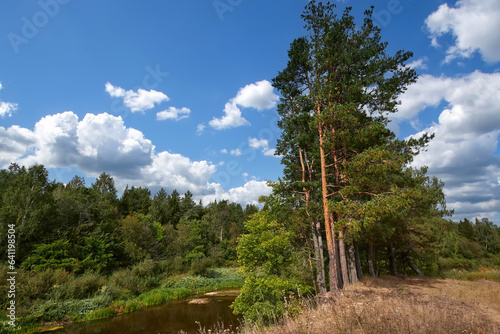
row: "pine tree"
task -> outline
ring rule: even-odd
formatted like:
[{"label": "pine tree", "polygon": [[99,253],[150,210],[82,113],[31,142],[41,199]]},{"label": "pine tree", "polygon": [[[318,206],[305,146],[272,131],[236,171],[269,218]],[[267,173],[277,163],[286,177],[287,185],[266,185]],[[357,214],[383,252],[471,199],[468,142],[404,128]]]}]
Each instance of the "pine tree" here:
[{"label": "pine tree", "polygon": [[[280,153],[284,155],[286,179],[303,185],[304,198],[312,198],[308,188],[314,181],[320,188],[323,227],[326,236],[329,261],[329,283],[331,292],[356,280],[358,275],[355,264],[354,241],[363,224],[373,222],[378,204],[391,211],[408,204],[403,195],[384,183],[386,176],[399,171],[429,138],[424,136],[420,141],[402,142],[394,140],[394,135],[386,128],[388,114],[397,111],[397,98],[417,77],[415,71],[404,65],[412,56],[411,52],[398,51],[392,56],[387,54],[387,43],[381,41],[380,29],[374,25],[372,18],[373,8],[365,12],[365,18],[361,27],[357,28],[349,6],[340,18],[336,16],[334,4],[310,1],[302,17],[309,34],[293,41],[289,51],[289,61],[286,68],[273,80],[273,84],[282,94],[279,110],[282,117],[281,126],[284,132],[281,139]],[[305,156],[306,151],[315,160],[311,170],[317,174],[307,180],[300,171],[307,172]],[[358,214],[365,209],[368,215]]]}]

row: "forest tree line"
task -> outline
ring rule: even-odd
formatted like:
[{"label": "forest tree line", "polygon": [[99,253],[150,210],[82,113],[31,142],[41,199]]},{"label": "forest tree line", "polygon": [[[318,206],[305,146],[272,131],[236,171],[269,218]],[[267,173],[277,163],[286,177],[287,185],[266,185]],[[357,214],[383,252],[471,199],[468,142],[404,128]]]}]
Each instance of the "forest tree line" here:
[{"label": "forest tree line", "polygon": [[[14,223],[16,234],[16,267],[29,271],[39,272],[48,269],[61,269],[77,273],[92,271],[108,274],[119,268],[129,267],[144,260],[169,260],[176,272],[185,272],[192,268],[201,270],[215,266],[235,265],[237,239],[244,230],[244,221],[259,209],[253,205],[248,205],[243,209],[241,205],[224,201],[214,202],[205,206],[193,200],[193,195],[188,190],[182,197],[175,189],[169,195],[163,188],[152,196],[150,189],[139,187],[127,187],[119,199],[113,178],[104,172],[90,186],[86,186],[83,178],[76,176],[66,184],[49,180],[47,170],[40,164],[28,168],[13,164],[8,169],[0,171],[0,235],[6,235],[9,225]],[[0,240],[0,251],[7,255],[7,238]]]}]

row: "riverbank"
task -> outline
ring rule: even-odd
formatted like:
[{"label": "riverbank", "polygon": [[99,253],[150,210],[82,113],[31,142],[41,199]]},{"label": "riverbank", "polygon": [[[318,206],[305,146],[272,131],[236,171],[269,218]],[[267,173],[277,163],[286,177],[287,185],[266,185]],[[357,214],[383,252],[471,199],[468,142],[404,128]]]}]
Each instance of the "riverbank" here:
[{"label": "riverbank", "polygon": [[[208,292],[215,292],[221,290],[238,289],[243,285],[245,277],[237,273],[237,269],[231,268],[210,269],[204,277],[200,276],[181,275],[165,278],[157,282],[156,287],[135,295],[130,289],[123,289],[116,291],[107,283],[111,283],[111,278],[98,282],[98,289],[92,296],[82,299],[57,299],[43,298],[35,299],[33,304],[20,309],[16,328],[12,328],[6,321],[2,319],[0,333],[34,333],[54,330],[75,322],[82,322],[113,317],[117,315],[133,312],[140,309],[202,294]],[[44,296],[56,295],[57,291],[61,289],[61,285],[53,284]],[[90,282],[79,282],[83,285]],[[62,284],[70,285],[70,281]],[[66,290],[69,286],[63,286]]]},{"label": "riverbank", "polygon": [[400,278],[389,276],[379,278],[366,278],[358,284],[346,287],[339,296],[333,297],[329,302],[319,305],[310,302],[297,317],[288,317],[268,327],[247,327],[240,331],[212,328],[210,333],[279,334],[305,333],[309,334],[340,333],[364,334],[393,333],[500,333],[500,282],[482,279],[473,281],[465,280],[426,278]]}]

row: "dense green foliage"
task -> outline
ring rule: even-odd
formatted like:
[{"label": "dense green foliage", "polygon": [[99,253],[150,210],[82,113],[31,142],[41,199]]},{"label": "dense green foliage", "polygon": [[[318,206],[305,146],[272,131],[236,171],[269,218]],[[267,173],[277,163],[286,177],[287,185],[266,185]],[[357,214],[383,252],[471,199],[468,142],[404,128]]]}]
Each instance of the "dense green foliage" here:
[{"label": "dense green foliage", "polygon": [[[235,245],[238,237],[244,228],[243,221],[259,209],[250,205],[243,209],[240,205],[224,201],[211,203],[205,207],[193,201],[192,194],[188,191],[182,198],[175,189],[169,196],[163,188],[153,198],[148,188],[126,188],[121,198],[117,197],[113,179],[104,172],[90,187],[86,187],[82,178],[76,177],[66,185],[49,181],[47,169],[39,165],[27,168],[12,164],[9,169],[0,171],[0,234],[5,235],[9,224],[14,224],[16,233],[16,267],[37,272],[47,269],[63,269],[69,272],[82,273],[90,271],[108,274],[118,269],[127,267],[148,259],[159,261],[166,260],[176,264],[178,272],[191,268],[198,271],[205,267],[230,264],[236,261]],[[0,251],[5,254],[7,249],[7,238],[0,240]]]},{"label": "dense green foliage", "polygon": [[[194,201],[189,191],[182,197],[174,190],[170,195],[163,189],[153,196],[147,188],[126,187],[122,197],[118,199],[112,176],[102,173],[90,187],[85,186],[84,180],[76,175],[67,185],[49,181],[47,170],[39,164],[28,168],[12,164],[9,169],[0,171],[0,235],[6,235],[9,228],[14,226],[16,241],[15,268],[18,273],[16,280],[16,315],[24,325],[53,320],[60,321],[70,316],[81,321],[75,314],[85,315],[84,320],[99,317],[106,313],[87,313],[108,305],[114,300],[129,300],[154,289],[165,287],[171,282],[169,277],[189,272],[198,277],[187,286],[179,283],[173,289],[187,288],[190,292],[201,291],[211,287],[224,286],[224,282],[213,283],[227,275],[211,269],[215,267],[232,266],[236,263],[236,240],[245,231],[244,222],[250,215],[258,211],[257,207],[249,205],[244,209],[240,205],[223,201],[211,203],[204,207]],[[4,311],[8,305],[7,285],[1,285],[0,305]],[[242,278],[233,277],[226,282],[228,287],[241,286]],[[0,251],[7,255],[8,239],[0,239]],[[2,280],[6,279],[7,267],[2,267]],[[149,304],[140,300],[143,306]]]},{"label": "dense green foliage", "polygon": [[301,255],[294,245],[294,233],[286,227],[286,222],[278,222],[277,217],[267,210],[255,214],[244,223],[248,233],[241,236],[238,245],[238,258],[243,271],[248,275],[241,293],[237,298],[232,307],[236,314],[242,314],[248,322],[264,322],[275,321],[285,314],[291,314],[300,310],[301,298],[311,293],[313,288],[305,283],[303,277],[299,276]]}]

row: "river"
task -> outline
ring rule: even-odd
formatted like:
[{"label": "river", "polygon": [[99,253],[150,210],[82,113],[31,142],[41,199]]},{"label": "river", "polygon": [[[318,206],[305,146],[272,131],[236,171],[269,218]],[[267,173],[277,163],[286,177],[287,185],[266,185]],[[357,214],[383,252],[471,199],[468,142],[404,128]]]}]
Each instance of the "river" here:
[{"label": "river", "polygon": [[235,328],[240,326],[240,318],[232,314],[232,310],[229,307],[234,300],[236,296],[229,296],[217,295],[215,296],[202,296],[206,304],[192,304],[187,300],[177,302],[173,302],[155,307],[151,307],[126,314],[107,319],[88,322],[71,324],[64,328],[51,332],[59,334],[65,333],[72,334],[130,334],[134,333],[157,334],[176,334],[182,330],[186,333],[197,333],[199,328],[198,322],[208,330],[218,323],[223,323],[226,328]]}]

